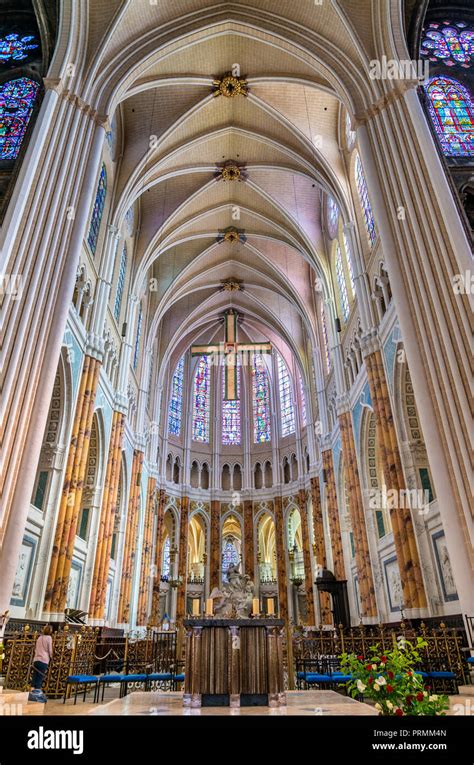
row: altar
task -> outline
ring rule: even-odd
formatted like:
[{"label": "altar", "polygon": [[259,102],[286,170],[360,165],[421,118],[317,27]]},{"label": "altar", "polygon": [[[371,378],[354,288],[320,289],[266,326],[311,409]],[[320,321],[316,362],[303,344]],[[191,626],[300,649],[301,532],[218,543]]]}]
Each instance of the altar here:
[{"label": "altar", "polygon": [[185,683],[183,705],[197,708],[203,706],[260,706],[277,707],[286,705],[286,696],[284,690],[282,633],[284,624],[283,620],[266,618],[209,618],[185,619]]}]

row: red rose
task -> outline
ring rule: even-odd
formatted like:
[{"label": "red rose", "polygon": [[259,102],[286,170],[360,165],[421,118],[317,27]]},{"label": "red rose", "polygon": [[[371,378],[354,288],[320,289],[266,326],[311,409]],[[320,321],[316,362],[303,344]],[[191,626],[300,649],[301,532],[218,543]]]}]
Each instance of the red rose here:
[{"label": "red rose", "polygon": [[387,658],[386,656],[382,656],[380,660],[380,662],[385,664],[387,662]]},{"label": "red rose", "polygon": [[408,671],[407,674],[408,676],[412,676],[413,675],[412,671]]},{"label": "red rose", "polygon": [[360,656],[357,656],[357,658],[359,661],[363,661],[364,657],[362,655],[358,655]]},{"label": "red rose", "polygon": [[412,704],[413,696],[409,694],[409,695],[406,696],[406,702],[409,706],[410,705]]},{"label": "red rose", "polygon": [[366,669],[367,671],[371,671],[372,669],[372,665],[370,664],[368,665],[366,665]]},{"label": "red rose", "polygon": [[373,683],[373,678],[371,675],[368,679],[368,681],[367,681],[369,685]]},{"label": "red rose", "polygon": [[422,692],[418,692],[416,696],[417,701],[422,702],[424,698],[424,694]]},{"label": "red rose", "polygon": [[390,684],[387,684],[386,689],[387,693],[392,693],[394,689],[393,688]]},{"label": "red rose", "polygon": [[397,708],[395,711],[395,714],[398,716],[403,716],[403,710],[401,708]]},{"label": "red rose", "polygon": [[394,678],[394,674],[390,669],[389,671],[388,669],[387,674],[389,678],[389,679],[393,679]]}]

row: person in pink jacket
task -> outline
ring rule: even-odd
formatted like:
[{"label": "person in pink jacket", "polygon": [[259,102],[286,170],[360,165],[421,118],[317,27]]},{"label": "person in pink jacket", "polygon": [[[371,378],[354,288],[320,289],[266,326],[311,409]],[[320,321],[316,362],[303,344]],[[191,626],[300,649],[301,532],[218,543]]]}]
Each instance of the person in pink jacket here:
[{"label": "person in pink jacket", "polygon": [[45,625],[41,634],[36,641],[35,652],[33,660],[33,668],[32,687],[28,697],[29,701],[45,703],[47,699],[43,693],[42,688],[53,653],[52,632],[52,627],[49,625]]}]

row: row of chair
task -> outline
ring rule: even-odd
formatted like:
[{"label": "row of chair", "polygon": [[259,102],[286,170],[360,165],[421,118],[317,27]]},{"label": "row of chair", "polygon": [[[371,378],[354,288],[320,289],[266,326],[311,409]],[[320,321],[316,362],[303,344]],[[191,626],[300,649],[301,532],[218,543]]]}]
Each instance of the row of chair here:
[{"label": "row of chair", "polygon": [[[302,689],[307,689],[315,685],[329,689],[347,685],[354,678],[349,674],[345,673],[341,670],[338,657],[320,657],[311,659],[300,660],[296,661],[296,672],[297,688]],[[415,673],[428,683],[434,692],[447,692],[458,695],[458,678],[456,673],[447,668],[441,663],[433,660],[430,664],[416,670]]]},{"label": "row of chair", "polygon": [[120,684],[119,698],[123,698],[127,695],[130,684],[143,684],[145,692],[151,690],[153,683],[163,683],[171,690],[177,690],[178,684],[184,682],[184,673],[174,671],[156,672],[150,666],[146,666],[143,671],[134,672],[120,671],[108,672],[100,675],[82,674],[73,674],[67,677],[63,700],[64,704],[70,692],[74,692],[74,704],[76,704],[78,694],[82,694],[85,702],[87,693],[94,689],[94,703],[98,703],[99,699],[103,702],[106,685],[115,684]]}]

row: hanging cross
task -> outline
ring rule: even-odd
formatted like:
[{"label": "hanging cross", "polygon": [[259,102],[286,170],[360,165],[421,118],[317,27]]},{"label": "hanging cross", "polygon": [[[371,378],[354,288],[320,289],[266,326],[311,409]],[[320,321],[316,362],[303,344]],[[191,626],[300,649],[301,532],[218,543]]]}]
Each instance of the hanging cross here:
[{"label": "hanging cross", "polygon": [[225,357],[225,391],[224,400],[229,401],[238,400],[237,389],[237,354],[246,352],[259,353],[271,353],[272,347],[270,342],[256,343],[237,343],[237,314],[233,309],[229,309],[224,313],[225,335],[225,341],[215,345],[195,345],[191,347],[191,352],[192,356],[204,356],[217,354]]}]

